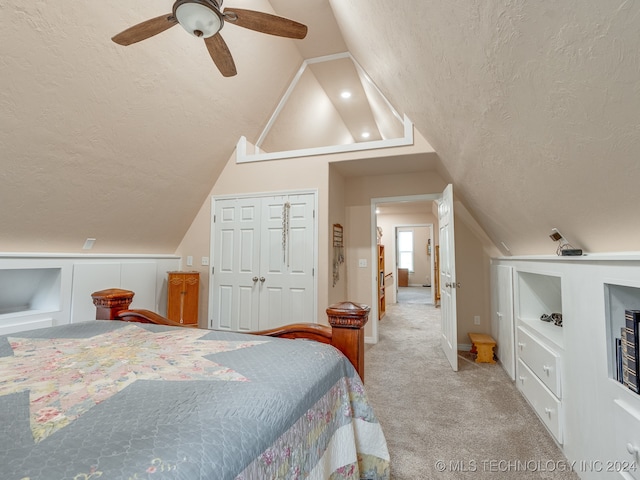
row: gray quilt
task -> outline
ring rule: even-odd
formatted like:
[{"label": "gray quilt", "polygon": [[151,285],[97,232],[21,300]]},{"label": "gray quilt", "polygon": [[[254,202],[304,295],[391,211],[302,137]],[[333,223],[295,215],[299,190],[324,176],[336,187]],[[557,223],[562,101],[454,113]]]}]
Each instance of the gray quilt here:
[{"label": "gray quilt", "polygon": [[367,400],[359,378],[346,358],[331,346],[309,341],[278,339],[213,331],[111,321],[89,322],[0,336],[0,461],[3,479],[184,479],[341,478],[383,479],[389,477],[389,457],[382,431]]}]

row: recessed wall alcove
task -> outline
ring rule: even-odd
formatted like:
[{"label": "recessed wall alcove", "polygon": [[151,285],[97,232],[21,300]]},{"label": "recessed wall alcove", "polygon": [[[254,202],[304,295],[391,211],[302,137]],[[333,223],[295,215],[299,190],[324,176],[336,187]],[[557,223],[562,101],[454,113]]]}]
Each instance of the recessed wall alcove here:
[{"label": "recessed wall alcove", "polygon": [[61,268],[28,268],[24,269],[0,269],[0,319],[9,313],[12,317],[19,313],[49,312],[60,309],[61,286]]}]

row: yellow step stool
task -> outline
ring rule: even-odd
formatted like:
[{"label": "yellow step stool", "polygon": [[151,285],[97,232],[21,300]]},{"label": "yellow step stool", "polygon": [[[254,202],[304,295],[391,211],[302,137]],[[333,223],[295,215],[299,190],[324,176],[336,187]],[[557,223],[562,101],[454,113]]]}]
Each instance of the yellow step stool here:
[{"label": "yellow step stool", "polygon": [[478,333],[467,333],[472,343],[471,353],[477,352],[476,363],[495,363],[493,350],[496,344],[496,342],[490,335]]}]

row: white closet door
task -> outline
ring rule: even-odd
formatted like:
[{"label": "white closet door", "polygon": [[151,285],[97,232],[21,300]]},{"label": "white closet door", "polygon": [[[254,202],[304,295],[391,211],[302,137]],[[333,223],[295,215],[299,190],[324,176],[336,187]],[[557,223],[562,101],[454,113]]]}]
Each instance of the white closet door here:
[{"label": "white closet door", "polygon": [[215,200],[212,255],[213,263],[211,306],[212,317],[211,327],[215,329],[245,331],[273,328],[290,323],[315,321],[316,301],[314,275],[315,243],[314,194],[302,194]]},{"label": "white closet door", "polygon": [[315,299],[313,271],[314,259],[314,195],[308,193],[302,195],[274,196],[263,200],[263,219],[260,279],[260,329],[267,329],[291,323],[314,321]]},{"label": "white closet door", "polygon": [[214,243],[212,286],[212,328],[221,330],[250,331],[258,329],[259,298],[258,294],[259,284],[260,230],[261,200],[251,198],[215,201]]}]

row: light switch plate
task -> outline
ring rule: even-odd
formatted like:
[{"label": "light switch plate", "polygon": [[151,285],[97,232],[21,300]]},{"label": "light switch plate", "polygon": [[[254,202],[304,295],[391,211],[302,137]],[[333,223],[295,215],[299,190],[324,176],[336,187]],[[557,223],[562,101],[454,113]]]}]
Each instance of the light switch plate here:
[{"label": "light switch plate", "polygon": [[358,266],[361,268],[366,268],[367,266],[367,260],[365,259],[359,259]]},{"label": "light switch plate", "polygon": [[209,257],[202,257],[201,261],[201,265],[204,266],[210,265],[209,264]]},{"label": "light switch plate", "polygon": [[186,263],[187,266],[192,266],[193,264],[193,256],[187,256]]}]

